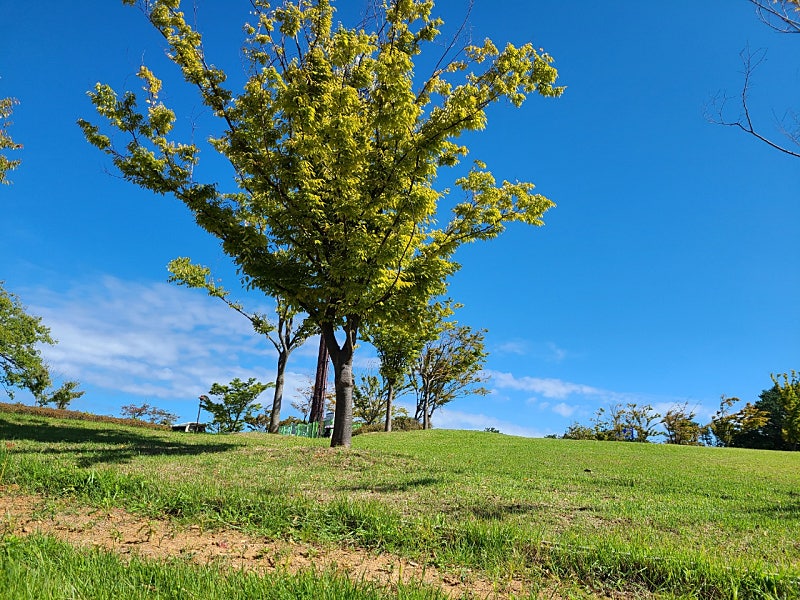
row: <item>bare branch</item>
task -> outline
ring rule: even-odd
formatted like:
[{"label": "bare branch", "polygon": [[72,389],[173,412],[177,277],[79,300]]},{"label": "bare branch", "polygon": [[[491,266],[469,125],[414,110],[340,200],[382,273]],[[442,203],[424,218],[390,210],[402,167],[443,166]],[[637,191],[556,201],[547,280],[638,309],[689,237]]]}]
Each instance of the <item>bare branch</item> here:
[{"label": "bare branch", "polygon": [[[736,120],[730,121],[724,115],[725,104],[731,99],[725,95],[717,95],[706,109],[706,119],[711,123],[738,128],[773,148],[787,155],[800,158],[800,150],[793,150],[789,147],[778,143],[764,135],[754,124],[748,100],[753,74],[760,64],[765,60],[766,50],[762,49],[752,52],[748,47],[740,53],[744,68],[744,80],[740,96],[741,111]],[[795,130],[791,131],[781,124],[785,119],[777,119],[780,131],[785,135],[792,145],[800,147],[800,130],[797,126],[797,118],[793,115],[795,123]],[[757,0],[749,0],[757,4]],[[713,108],[713,114],[708,109]]]},{"label": "bare branch", "polygon": [[797,0],[749,0],[756,8],[756,12],[760,20],[769,27],[781,33],[800,33],[800,2]]}]

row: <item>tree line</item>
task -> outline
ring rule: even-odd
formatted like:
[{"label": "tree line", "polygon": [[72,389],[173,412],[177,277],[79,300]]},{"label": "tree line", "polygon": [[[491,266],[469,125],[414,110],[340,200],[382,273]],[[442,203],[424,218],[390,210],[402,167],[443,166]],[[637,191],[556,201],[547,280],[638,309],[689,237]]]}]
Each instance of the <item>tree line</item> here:
[{"label": "tree line", "polygon": [[662,415],[653,410],[652,406],[633,403],[612,405],[609,409],[599,408],[588,425],[572,423],[561,437],[565,439],[646,442],[663,437],[666,444],[701,445],[778,450],[800,450],[800,373],[793,371],[771,376],[773,385],[761,392],[758,400],[753,403],[748,402],[736,410],[741,401],[735,397],[722,397],[719,407],[709,423],[701,424],[696,418],[696,413],[686,403],[674,407]]}]

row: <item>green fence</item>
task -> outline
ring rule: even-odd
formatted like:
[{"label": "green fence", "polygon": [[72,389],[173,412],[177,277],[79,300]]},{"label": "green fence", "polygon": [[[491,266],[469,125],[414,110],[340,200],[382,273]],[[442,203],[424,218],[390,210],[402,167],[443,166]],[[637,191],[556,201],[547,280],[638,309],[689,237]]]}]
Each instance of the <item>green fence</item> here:
[{"label": "green fence", "polygon": [[319,422],[307,423],[309,424],[299,423],[279,427],[279,433],[283,435],[291,435],[305,437],[315,438],[319,436]]},{"label": "green fence", "polygon": [[[290,425],[281,426],[279,429],[279,434],[315,438],[320,436],[319,423],[315,422],[313,423],[297,423]],[[361,422],[353,422],[352,426],[353,432],[363,425]],[[333,424],[332,419],[326,419],[324,426],[330,428]]]}]

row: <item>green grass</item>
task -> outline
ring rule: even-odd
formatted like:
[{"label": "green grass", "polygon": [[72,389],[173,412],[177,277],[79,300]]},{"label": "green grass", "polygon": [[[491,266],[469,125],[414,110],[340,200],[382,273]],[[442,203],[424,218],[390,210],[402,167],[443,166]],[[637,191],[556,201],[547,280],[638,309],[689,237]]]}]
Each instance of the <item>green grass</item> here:
[{"label": "green grass", "polygon": [[331,572],[272,573],[267,577],[252,573],[221,569],[214,565],[198,566],[179,559],[158,562],[134,557],[125,562],[112,553],[95,550],[78,550],[49,537],[31,536],[27,538],[6,538],[0,542],[0,587],[4,600],[50,599],[55,600],[91,599],[96,600],[190,600],[251,600],[257,598],[261,600],[386,600],[390,598],[401,600],[444,600],[444,596],[436,590],[419,586],[400,586],[391,591],[380,589],[368,582],[352,582],[342,575]]},{"label": "green grass", "polygon": [[225,526],[267,536],[354,545],[399,554],[445,568],[470,568],[499,579],[515,573],[532,580],[553,578],[579,580],[594,589],[643,589],[672,596],[715,598],[799,598],[800,591],[800,453],[793,453],[622,443],[517,438],[489,433],[439,430],[356,436],[350,451],[328,449],[324,440],[258,435],[234,436],[193,435],[129,428],[120,425],[49,419],[0,412],[0,483],[13,483],[48,496],[64,496],[95,505],[118,506],[153,517],[165,516],[208,527]]}]

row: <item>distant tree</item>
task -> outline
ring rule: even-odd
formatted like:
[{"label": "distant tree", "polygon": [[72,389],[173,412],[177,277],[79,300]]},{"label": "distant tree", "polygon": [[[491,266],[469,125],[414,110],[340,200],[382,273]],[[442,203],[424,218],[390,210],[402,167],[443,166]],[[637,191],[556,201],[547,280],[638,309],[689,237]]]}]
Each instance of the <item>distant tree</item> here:
[{"label": "distant tree", "polygon": [[595,438],[599,440],[614,441],[630,441],[647,442],[650,437],[659,434],[656,426],[660,421],[661,415],[655,413],[650,405],[640,406],[634,402],[625,404],[613,404],[607,411],[602,407],[598,409],[592,421],[595,431]]},{"label": "distant tree", "polygon": [[170,426],[177,420],[177,415],[166,410],[156,407],[151,407],[148,413],[148,421],[151,423],[156,423],[161,425]]},{"label": "distant tree", "polygon": [[776,376],[770,375],[777,391],[783,413],[781,432],[783,440],[792,450],[796,450],[800,441],[800,373],[793,371]]},{"label": "distant tree", "polygon": [[384,419],[385,417],[386,405],[384,394],[386,390],[377,376],[370,374],[362,374],[353,391],[353,417],[360,420],[366,425],[371,425]]},{"label": "distant tree", "polygon": [[[353,356],[362,326],[406,317],[406,307],[412,310],[446,291],[446,279],[460,267],[452,258],[461,245],[498,236],[510,221],[538,225],[552,203],[526,182],[497,182],[481,160],[453,184],[465,195],[452,203],[452,218],[444,218],[440,203],[448,191],[434,188],[439,169],[454,166],[468,154],[463,135],[486,128],[488,107],[505,99],[519,107],[530,93],[555,98],[564,90],[554,85],[557,74],[550,57],[530,44],[497,48],[489,39],[478,45],[437,43],[442,20],[432,17],[432,0],[391,0],[371,4],[370,18],[350,28],[334,20],[334,1],[272,2],[252,0],[252,23],[246,25],[243,57],[251,73],[238,96],[226,86],[227,74],[206,56],[201,34],[185,19],[178,0],[143,0],[138,4],[169,47],[169,55],[218,121],[211,128],[213,148],[231,162],[235,178],[226,191],[217,184],[198,182],[199,147],[174,140],[175,113],[160,101],[161,81],[143,65],[138,73],[145,84],[145,107],[132,91],[119,97],[109,85],[98,84],[89,96],[108,129],[125,137],[122,143],[87,121],[78,121],[88,141],[110,155],[124,178],[156,193],[174,195],[188,206],[200,226],[220,239],[250,287],[285,299],[288,305],[304,312],[320,327],[332,360],[338,405],[330,445],[349,447],[352,433]],[[425,49],[435,53],[425,60]]]},{"label": "distant tree", "polygon": [[304,395],[291,402],[291,406],[296,410],[301,413],[302,417],[302,423],[306,423],[311,410],[312,397]]},{"label": "distant tree", "polygon": [[163,425],[172,425],[177,419],[177,415],[157,407],[151,406],[148,402],[140,405],[133,404],[123,405],[120,410],[123,417],[138,420],[146,421]]},{"label": "distant tree", "polygon": [[40,344],[54,344],[50,331],[42,322],[41,318],[27,314],[17,296],[5,290],[0,281],[0,366],[2,366],[2,376],[0,380],[9,398],[14,399],[14,388],[27,389],[37,398],[43,397],[45,390],[51,383],[50,375],[38,348]]},{"label": "distant tree", "polygon": [[654,411],[651,405],[648,404],[640,406],[635,403],[628,403],[626,406],[626,425],[634,431],[636,441],[641,442],[648,442],[650,438],[659,434],[657,426],[660,422],[662,416]]},{"label": "distant tree", "polygon": [[5,290],[0,280],[0,385],[10,399],[14,398],[15,388],[28,390],[40,405],[55,403],[58,408],[66,408],[70,401],[81,396],[83,392],[76,390],[78,383],[73,381],[67,381],[59,389],[51,390],[52,380],[49,370],[42,357],[39,349],[42,344],[52,345],[57,342],[51,337],[49,328],[44,325],[40,317],[29,315],[17,296]]},{"label": "distant tree", "polygon": [[[316,390],[316,384],[309,378],[306,384],[295,389],[299,395],[290,405],[302,414],[302,423],[309,422],[308,418],[311,413]],[[335,393],[331,392],[327,392],[322,409],[322,419],[324,419],[326,413],[335,411],[336,401]]]},{"label": "distant tree", "polygon": [[242,431],[247,418],[252,416],[262,408],[260,404],[255,403],[256,398],[264,391],[273,385],[260,383],[254,378],[249,378],[247,382],[243,382],[239,378],[235,378],[227,385],[222,385],[218,383],[214,383],[209,391],[210,396],[220,397],[222,401],[216,402],[204,395],[200,397],[202,409],[213,415],[213,423],[220,433],[230,433]]},{"label": "distant tree", "polygon": [[720,446],[737,446],[736,441],[764,427],[769,421],[769,413],[748,402],[739,411],[731,412],[732,407],[740,401],[736,396],[728,398],[723,395],[721,399],[720,406],[709,424],[710,429]]},{"label": "distant tree", "polygon": [[409,385],[416,395],[416,407],[415,416],[422,424],[424,429],[429,429],[434,411],[458,397],[469,395],[485,395],[490,392],[482,385],[487,379],[482,370],[487,354],[484,349],[484,330],[473,331],[470,327],[448,322],[437,339],[427,343],[411,366]]},{"label": "distant tree", "polygon": [[296,424],[304,424],[306,420],[301,420],[294,416],[290,416],[280,421],[280,427],[286,426],[290,426]]},{"label": "distant tree", "polygon": [[410,367],[419,356],[425,344],[434,341],[441,332],[444,318],[452,314],[454,309],[460,307],[448,301],[431,303],[421,307],[416,315],[407,315],[405,320],[393,319],[375,324],[369,324],[364,327],[363,337],[374,346],[380,360],[379,373],[385,389],[384,431],[392,431],[393,405],[396,394],[405,388],[403,384]]},{"label": "distant tree", "polygon": [[670,444],[687,445],[699,445],[701,437],[703,433],[703,428],[695,419],[695,412],[688,409],[688,402],[672,407],[662,418],[662,423],[665,430],[666,439],[666,443]]},{"label": "distant tree", "polygon": [[487,427],[483,430],[486,432],[493,433],[501,433],[501,431],[500,430],[493,427]]},{"label": "distant tree", "polygon": [[394,394],[392,385],[383,378],[373,374],[368,373],[360,375],[353,392],[353,416],[366,425],[373,425],[380,422],[384,424],[384,431],[387,431],[385,424],[387,422],[386,415],[387,409],[391,411],[391,418],[387,420],[390,424],[396,416],[407,416],[405,409],[396,407],[386,399]]},{"label": "distant tree", "polygon": [[123,417],[137,421],[142,421],[144,416],[150,411],[150,405],[146,403],[142,404],[125,404],[119,410]]},{"label": "distant tree", "polygon": [[732,445],[737,447],[758,449],[777,450],[785,450],[789,449],[784,441],[782,433],[784,419],[785,415],[778,386],[774,385],[772,387],[764,390],[759,394],[759,398],[754,404],[754,408],[767,413],[767,421],[758,429],[736,433],[733,437]]},{"label": "distant tree", "polygon": [[[15,143],[8,132],[11,123],[10,118],[12,114],[14,105],[19,104],[15,98],[0,98],[0,151],[11,150],[17,150],[23,147],[19,144]],[[17,168],[21,161],[18,159],[9,159],[4,152],[0,152],[0,184],[9,184],[10,182],[7,178],[7,173]]]},{"label": "distant tree", "polygon": [[[265,432],[269,432],[271,421],[271,415],[269,409],[257,414],[246,416],[244,420],[248,428],[252,431]],[[279,428],[280,426],[282,423],[279,423]]]},{"label": "distant tree", "polygon": [[562,436],[563,439],[582,440],[594,440],[598,439],[595,429],[576,422],[570,425]]},{"label": "distant tree", "polygon": [[133,404],[123,405],[120,410],[123,417],[135,420],[143,420],[143,417],[149,413],[151,406],[147,403],[140,405]]},{"label": "distant tree", "polygon": [[270,411],[270,423],[267,430],[271,433],[278,433],[284,388],[285,373],[289,357],[293,351],[300,347],[315,330],[315,326],[308,320],[303,320],[297,328],[294,321],[298,314],[281,298],[276,299],[277,324],[273,325],[264,315],[246,312],[241,304],[230,299],[228,291],[212,279],[209,267],[193,264],[189,258],[182,257],[169,262],[168,269],[171,274],[169,281],[195,288],[205,289],[210,296],[218,298],[230,307],[250,321],[255,331],[268,339],[277,352],[277,364],[272,407]]},{"label": "distant tree", "polygon": [[65,410],[73,400],[77,399],[83,396],[85,392],[77,389],[79,384],[75,381],[67,381],[58,389],[46,396],[37,400],[37,404],[41,406],[45,406],[52,403],[58,410]]}]

